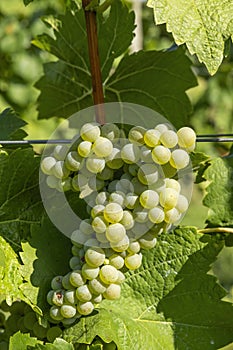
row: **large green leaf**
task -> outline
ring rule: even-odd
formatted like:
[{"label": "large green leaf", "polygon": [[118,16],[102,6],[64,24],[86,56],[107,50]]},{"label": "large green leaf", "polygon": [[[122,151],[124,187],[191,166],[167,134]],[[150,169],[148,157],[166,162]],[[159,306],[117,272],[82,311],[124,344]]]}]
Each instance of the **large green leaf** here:
[{"label": "large green leaf", "polygon": [[217,284],[215,277],[206,274],[223,246],[223,242],[215,237],[201,237],[194,228],[182,228],[170,233],[162,234],[155,249],[145,252],[143,259],[143,266],[135,272],[128,272],[126,280],[122,287],[122,296],[119,301],[105,301],[101,303],[96,314],[81,318],[80,323],[66,330],[64,338],[75,343],[91,343],[96,334],[107,342],[114,341],[117,345],[119,350],[159,350],[170,350],[175,349],[184,350],[217,349],[233,340],[233,326],[232,322],[233,312],[231,304],[220,300],[225,294],[224,290]]},{"label": "large green leaf", "polygon": [[204,205],[208,207],[209,209],[207,221],[212,226],[233,226],[233,161],[232,163],[233,158],[227,158],[223,159],[217,158],[212,161],[211,165],[204,174],[205,179],[209,181],[210,183],[206,189],[207,193],[203,201]]},{"label": "large green leaf", "polygon": [[147,6],[153,7],[156,24],[166,23],[168,31],[172,33],[176,43],[179,45],[185,42],[191,54],[196,54],[200,62],[204,62],[210,74],[214,74],[220,65],[224,56],[224,48],[225,42],[233,33],[233,24],[232,20],[233,6],[233,1],[224,0],[203,0],[199,1],[179,0],[148,0]]},{"label": "large green leaf", "polygon": [[46,343],[45,345],[38,344],[34,347],[30,349],[41,350],[74,350],[74,348],[72,344],[66,342],[65,340],[59,338],[55,340],[53,344]]},{"label": "large green leaf", "polygon": [[21,139],[27,135],[23,130],[18,130],[22,127],[26,125],[26,123],[21,119],[17,117],[14,111],[9,108],[8,108],[1,112],[0,115],[0,140],[6,140]]},{"label": "large green leaf", "polygon": [[37,223],[39,224],[41,215],[43,208],[39,191],[38,181],[39,169],[38,171],[40,158],[34,156],[34,153],[32,149],[17,149],[8,156],[4,154],[0,154],[0,181],[1,185],[0,198],[0,231],[2,236],[13,245],[14,249],[20,249],[20,241],[30,235],[30,226]]},{"label": "large green leaf", "polygon": [[38,342],[43,343],[34,338],[30,337],[30,335],[28,334],[23,334],[19,332],[16,332],[10,339],[9,350],[24,350],[28,349],[29,346],[34,346]]}]

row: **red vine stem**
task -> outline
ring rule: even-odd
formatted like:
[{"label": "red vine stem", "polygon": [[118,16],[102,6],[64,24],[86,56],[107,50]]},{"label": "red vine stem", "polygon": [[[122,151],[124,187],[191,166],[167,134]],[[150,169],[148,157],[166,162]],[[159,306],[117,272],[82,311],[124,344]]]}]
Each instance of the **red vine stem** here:
[{"label": "red vine stem", "polygon": [[102,79],[100,61],[99,57],[98,42],[97,29],[96,12],[93,10],[86,10],[86,8],[92,0],[82,0],[82,6],[85,12],[86,28],[88,44],[89,57],[91,70],[93,95],[93,100],[95,105],[96,121],[101,124],[105,124],[105,112],[103,102],[104,104],[104,97]]}]

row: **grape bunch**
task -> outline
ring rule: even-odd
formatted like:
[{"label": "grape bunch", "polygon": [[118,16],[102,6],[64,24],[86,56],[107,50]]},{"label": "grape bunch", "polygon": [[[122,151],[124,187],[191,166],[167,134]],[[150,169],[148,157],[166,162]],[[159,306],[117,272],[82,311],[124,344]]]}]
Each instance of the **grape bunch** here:
[{"label": "grape bunch", "polygon": [[114,300],[120,298],[121,286],[125,279],[124,273],[128,270],[137,270],[142,264],[142,250],[154,248],[157,241],[157,235],[177,224],[188,209],[189,202],[183,192],[182,185],[178,177],[179,171],[185,171],[190,165],[190,158],[189,153],[195,149],[196,134],[190,127],[183,127],[176,132],[166,124],[159,124],[153,129],[147,130],[140,126],[131,127],[126,138],[125,131],[114,124],[106,124],[102,126],[95,123],[88,123],[81,127],[78,142],[69,149],[63,145],[56,146],[52,154],[43,158],[41,165],[41,170],[46,176],[46,182],[49,187],[59,191],[75,191],[86,203],[87,211],[90,217],[82,221],[77,229],[71,234],[72,248],[72,256],[69,263],[71,271],[64,276],[55,276],[51,282],[51,289],[47,296],[47,301],[51,305],[50,314],[52,322],[70,325],[83,315],[89,315],[100,302],[104,299]]}]

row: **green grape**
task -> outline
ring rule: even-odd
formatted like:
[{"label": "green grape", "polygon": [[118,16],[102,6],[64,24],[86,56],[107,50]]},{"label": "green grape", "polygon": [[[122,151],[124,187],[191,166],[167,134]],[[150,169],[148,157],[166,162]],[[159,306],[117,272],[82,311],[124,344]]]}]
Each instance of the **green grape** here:
[{"label": "green grape", "polygon": [[192,129],[188,127],[182,127],[177,131],[178,141],[179,146],[183,148],[188,148],[193,146],[194,144],[195,146],[196,139],[196,135],[193,129]]},{"label": "green grape", "polygon": [[18,330],[18,325],[17,327],[18,320],[22,317],[18,314],[11,314],[7,319],[5,323],[5,328],[11,333],[16,333]]},{"label": "green grape", "polygon": [[185,196],[181,195],[179,195],[178,200],[176,205],[176,209],[181,213],[183,213],[187,211],[189,204],[188,200]]},{"label": "green grape", "polygon": [[72,186],[72,179],[69,177],[63,180],[60,180],[58,181],[57,190],[61,192],[65,192],[71,190]]},{"label": "green grape", "polygon": [[156,207],[151,209],[150,209],[148,213],[148,217],[151,222],[157,224],[158,224],[164,221],[165,216],[164,211],[161,207]]},{"label": "green grape", "polygon": [[121,157],[124,162],[128,164],[138,163],[140,156],[140,151],[139,147],[134,144],[132,144],[130,143],[123,146],[121,150]]},{"label": "green grape", "polygon": [[33,325],[37,322],[37,318],[35,312],[31,311],[26,314],[25,315],[23,320],[25,328],[29,329],[27,330],[31,330],[33,329]]},{"label": "green grape", "polygon": [[139,243],[141,248],[144,249],[150,249],[154,248],[157,242],[157,239],[150,233],[146,233],[143,237],[139,239]]},{"label": "green grape", "polygon": [[56,276],[52,279],[51,284],[51,288],[54,290],[61,289],[62,287],[62,282],[63,276],[59,276],[61,275],[57,276]]},{"label": "green grape", "polygon": [[47,294],[47,298],[46,296],[48,304],[53,305],[53,301],[52,301],[54,293],[54,290],[50,290]]},{"label": "green grape", "polygon": [[79,156],[77,152],[73,151],[72,151],[68,153],[65,159],[65,165],[68,170],[73,171],[77,171],[82,168],[83,162],[82,157]]},{"label": "green grape", "polygon": [[82,267],[82,274],[86,279],[91,280],[95,278],[99,275],[99,269],[100,271],[99,267],[96,267],[96,268],[89,266],[86,262]]},{"label": "green grape", "polygon": [[161,165],[168,163],[171,157],[171,151],[167,148],[161,145],[157,145],[152,151],[152,158],[155,163]]},{"label": "green grape", "polygon": [[42,339],[46,338],[47,334],[47,328],[46,328],[39,324],[39,322],[35,322],[37,323],[34,323],[32,331],[35,336],[40,339]]},{"label": "green grape", "polygon": [[77,151],[80,156],[84,158],[87,158],[90,154],[92,150],[92,143],[88,141],[82,141],[78,146]]},{"label": "green grape", "polygon": [[79,252],[80,248],[74,245],[73,245],[71,249],[73,257],[74,256],[79,256]]},{"label": "green grape", "polygon": [[138,204],[138,195],[137,195],[134,193],[128,193],[125,198],[125,200],[124,205],[129,209],[134,209]]},{"label": "green grape", "polygon": [[44,174],[48,175],[52,175],[53,173],[53,167],[54,167],[56,163],[56,159],[50,156],[49,157],[45,157],[41,162],[41,169]]},{"label": "green grape", "polygon": [[175,190],[171,188],[165,188],[160,194],[160,203],[164,208],[168,210],[173,208],[176,206],[178,199],[179,193]]},{"label": "green grape", "polygon": [[101,281],[106,284],[110,284],[116,282],[116,281],[118,277],[118,271],[114,266],[108,265],[103,265],[100,270],[99,275]]},{"label": "green grape", "polygon": [[87,123],[83,125],[80,130],[80,135],[83,140],[93,142],[99,137],[100,137],[100,128],[96,125],[89,123]]},{"label": "green grape", "polygon": [[106,232],[106,237],[108,240],[108,241],[113,243],[121,241],[125,237],[126,233],[125,227],[122,224],[118,223],[114,223],[116,224],[111,224],[107,227]]},{"label": "green grape", "polygon": [[133,144],[138,145],[144,144],[144,135],[146,131],[146,129],[140,126],[136,126],[136,127],[131,128],[129,132],[128,137],[129,141]]},{"label": "green grape", "polygon": [[132,254],[139,253],[140,251],[140,245],[138,241],[133,241],[132,243],[131,241],[127,250],[128,252]]},{"label": "green grape", "polygon": [[130,193],[134,191],[133,184],[132,186],[131,181],[132,177],[129,175],[125,175],[130,178],[124,178],[124,175],[123,175],[120,180],[117,181],[116,188],[117,192],[124,192],[122,193],[126,194]]},{"label": "green grape", "polygon": [[79,230],[74,230],[76,231],[73,231],[70,238],[73,245],[79,247],[85,243],[88,238],[88,236]]},{"label": "green grape", "polygon": [[167,124],[158,124],[154,129],[159,131],[161,134],[166,131],[170,129],[169,128]]},{"label": "green grape", "polygon": [[107,138],[112,141],[117,141],[120,135],[120,131],[116,124],[110,123],[105,123],[101,128],[101,134],[102,136]]},{"label": "green grape", "polygon": [[86,250],[90,247],[98,247],[99,245],[99,243],[97,239],[95,238],[91,238],[89,239],[85,242],[84,249]]},{"label": "green grape", "polygon": [[105,232],[107,227],[107,222],[103,216],[98,216],[94,218],[92,222],[92,227],[95,232],[101,234]]},{"label": "green grape", "polygon": [[180,183],[176,180],[174,179],[166,178],[164,179],[165,185],[167,188],[171,188],[175,190],[179,193],[181,189]]},{"label": "green grape", "polygon": [[113,147],[112,142],[108,139],[104,137],[100,136],[100,137],[96,139],[93,145],[93,150],[95,154],[99,157],[107,157],[112,153]]},{"label": "green grape", "polygon": [[122,284],[125,280],[125,276],[122,272],[118,270],[118,277],[115,283],[118,284]]},{"label": "green grape", "polygon": [[104,292],[106,289],[106,288],[103,283],[104,282],[100,281],[97,277],[97,279],[93,279],[89,281],[89,288],[92,293],[98,295],[104,293]]},{"label": "green grape", "polygon": [[[22,316],[18,319],[17,324],[17,328],[20,332],[25,333],[29,332],[28,331],[28,330],[25,326],[23,320],[24,322],[24,316]],[[1,346],[0,348],[1,350]]]},{"label": "green grape", "polygon": [[0,309],[5,312],[9,312],[10,311],[10,307],[7,303],[6,300],[3,300],[0,305]]},{"label": "green grape", "polygon": [[46,183],[48,186],[49,187],[53,189],[54,189],[58,188],[60,179],[59,179],[53,175],[48,175],[46,178]]},{"label": "green grape", "polygon": [[62,336],[62,332],[61,328],[57,326],[52,326],[54,327],[50,327],[47,331],[46,337],[48,341],[48,342],[53,343],[55,339]]},{"label": "green grape", "polygon": [[[77,311],[75,306],[70,305],[66,304],[65,304],[61,306],[60,311],[61,315],[65,318],[73,318],[76,314]],[[76,297],[77,295],[77,291],[78,289],[84,287],[82,286],[80,287],[78,287],[76,291]]]},{"label": "green grape", "polygon": [[132,185],[134,189],[134,193],[137,195],[139,195],[148,188],[146,185],[141,183],[137,177],[134,177],[131,182]]},{"label": "green grape", "polygon": [[107,192],[103,191],[104,192],[101,192],[97,194],[95,202],[96,202],[96,205],[106,205],[106,204],[108,200],[109,196]]},{"label": "green grape", "polygon": [[112,179],[114,175],[114,171],[111,169],[106,165],[104,169],[103,168],[102,172],[99,173],[95,176],[99,179],[104,181],[109,180],[111,180]]},{"label": "green grape", "polygon": [[[146,163],[152,163],[155,161],[153,161],[151,149],[146,148],[148,147],[143,146],[142,148],[141,146],[141,160]],[[136,176],[136,175],[137,174],[133,175]]]},{"label": "green grape", "polygon": [[97,176],[93,176],[89,179],[88,184],[89,188],[93,190],[94,191],[99,191],[103,189],[105,185],[105,184],[104,180],[101,180],[96,177]]},{"label": "green grape", "polygon": [[70,278],[71,272],[67,273],[63,278],[62,281],[62,285],[66,290],[73,289],[73,286],[70,282]]},{"label": "green grape", "polygon": [[161,165],[162,173],[163,171],[164,178],[171,178],[177,174],[177,169],[176,169],[173,167],[172,167],[170,163],[165,163],[167,164]]},{"label": "green grape", "polygon": [[108,192],[111,193],[116,191],[116,186],[119,180],[114,180],[110,182],[108,186]]},{"label": "green grape", "polygon": [[137,254],[130,254],[126,256],[125,261],[125,265],[129,270],[133,270],[138,269],[141,265],[142,261],[142,257],[141,253]]},{"label": "green grape", "polygon": [[121,206],[117,203],[116,203],[113,202],[106,205],[103,212],[105,220],[113,224],[117,223],[122,219],[123,215],[123,210]]},{"label": "green grape", "polygon": [[64,161],[57,161],[55,165],[53,166],[52,171],[52,175],[53,175],[59,179],[63,179],[68,177],[70,173],[70,172],[65,166],[65,165]]},{"label": "green grape", "polygon": [[129,165],[128,166],[128,171],[130,175],[134,177],[138,175],[137,174],[139,168],[138,164],[131,164]]},{"label": "green grape", "polygon": [[62,323],[64,327],[68,327],[74,324],[79,317],[81,317],[81,315],[77,313],[76,314],[75,316],[71,318],[67,318],[62,320]]},{"label": "green grape", "polygon": [[77,287],[84,285],[86,282],[86,280],[82,274],[81,270],[75,270],[70,273],[69,282],[70,282],[72,286]]},{"label": "green grape", "polygon": [[123,211],[123,216],[120,222],[120,224],[122,224],[126,230],[130,230],[134,225],[134,220],[133,216],[130,211],[126,210]]},{"label": "green grape", "polygon": [[136,207],[133,211],[133,215],[135,222],[143,223],[147,222],[148,218],[148,211],[140,205]]},{"label": "green grape", "polygon": [[160,141],[162,144],[164,146],[168,148],[173,148],[177,145],[178,141],[178,137],[175,131],[171,130],[166,130],[168,131],[163,132],[160,137]]},{"label": "green grape", "polygon": [[13,315],[13,313],[18,313],[16,314],[23,315],[24,313],[25,303],[21,301],[16,301],[11,305],[10,310],[10,311]]},{"label": "green grape", "polygon": [[124,206],[125,194],[123,192],[119,191],[115,192],[114,192],[110,194],[109,198],[109,202],[113,202],[120,205],[122,207]]},{"label": "green grape", "polygon": [[69,304],[74,305],[77,301],[75,293],[75,290],[68,290],[64,292],[64,304]]},{"label": "green grape", "polygon": [[102,294],[100,294],[92,298],[92,302],[95,304],[97,304],[101,303],[101,302],[103,298],[102,299]]},{"label": "green grape", "polygon": [[53,156],[58,160],[62,160],[61,161],[65,160],[68,150],[68,146],[66,145],[56,145],[53,152]]},{"label": "green grape", "polygon": [[124,258],[122,257],[118,254],[114,254],[109,257],[109,264],[117,269],[121,269],[124,265]]},{"label": "green grape", "polygon": [[171,166],[179,170],[184,168],[189,165],[190,159],[190,158],[188,154],[185,150],[179,149],[174,149],[176,150],[172,151],[170,161]]},{"label": "green grape", "polygon": [[110,245],[113,250],[117,252],[122,252],[126,250],[127,250],[127,249],[129,245],[129,239],[126,234],[125,236],[121,241],[115,242],[110,242]]},{"label": "green grape", "polygon": [[27,303],[24,308],[24,314],[25,314],[32,311],[32,309]]},{"label": "green grape", "polygon": [[93,233],[93,230],[91,224],[91,220],[89,219],[85,219],[83,220],[82,220],[79,226],[79,230],[84,233],[88,235]]},{"label": "green grape", "polygon": [[88,248],[85,254],[85,260],[88,265],[95,268],[101,266],[104,262],[105,258],[105,254],[103,250],[104,249],[102,249],[98,247],[94,247],[92,248]]},{"label": "green grape", "polygon": [[121,158],[121,152],[119,148],[113,147],[112,151],[110,155],[106,157],[106,162],[107,166],[111,169],[120,169],[123,165],[124,163],[122,159]]},{"label": "green grape", "polygon": [[58,291],[54,291],[54,293],[52,297],[52,303],[57,306],[62,306],[64,301],[64,290],[56,290]]},{"label": "green grape", "polygon": [[160,140],[160,135],[161,135],[159,131],[154,129],[150,129],[146,131],[144,135],[144,141],[148,147],[154,147],[159,144]]},{"label": "green grape", "polygon": [[71,270],[75,270],[79,269],[79,268],[81,264],[80,258],[76,256],[72,256],[74,257],[71,257],[69,261],[69,265],[71,269]]},{"label": "green grape", "polygon": [[50,316],[52,320],[57,321],[61,321],[63,319],[63,315],[62,317],[60,310],[60,307],[54,305],[54,307],[53,305],[50,309]]},{"label": "green grape", "polygon": [[169,224],[174,224],[178,222],[180,220],[181,216],[180,212],[175,208],[172,208],[172,209],[165,211],[165,217],[164,221]]},{"label": "green grape", "polygon": [[105,206],[101,205],[96,205],[92,208],[91,213],[92,218],[94,218],[99,215],[103,216],[102,215],[104,214]]},{"label": "green grape", "polygon": [[92,156],[88,158],[87,157],[86,166],[88,170],[89,171],[94,174],[101,173],[103,170],[105,166],[105,160],[103,158],[99,158],[96,156]]},{"label": "green grape", "polygon": [[88,315],[92,313],[94,309],[94,306],[92,302],[89,301],[84,303],[79,303],[77,306],[77,308],[78,312],[82,315]]},{"label": "green grape", "polygon": [[137,175],[140,182],[145,185],[151,185],[157,182],[159,175],[157,166],[154,164],[144,164],[140,166],[140,167]]},{"label": "green grape", "polygon": [[121,290],[121,288],[119,284],[117,284],[111,283],[106,289],[106,290],[103,294],[104,298],[110,300],[115,300],[120,298]]},{"label": "green grape", "polygon": [[140,199],[139,199],[142,206],[143,207],[147,209],[151,209],[156,206],[158,205],[159,201],[159,196],[157,192],[152,190],[146,190],[140,195]]}]

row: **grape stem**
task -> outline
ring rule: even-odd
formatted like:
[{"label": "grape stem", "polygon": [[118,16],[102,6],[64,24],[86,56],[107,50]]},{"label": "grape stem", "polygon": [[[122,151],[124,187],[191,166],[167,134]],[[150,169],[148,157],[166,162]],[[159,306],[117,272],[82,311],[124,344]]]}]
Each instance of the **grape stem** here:
[{"label": "grape stem", "polygon": [[233,234],[233,228],[225,227],[217,227],[213,228],[208,228],[200,229],[196,232],[201,233],[205,233],[203,234],[208,233],[206,234],[211,233],[229,233]]},{"label": "grape stem", "polygon": [[102,125],[105,123],[104,98],[102,79],[100,62],[98,46],[97,26],[96,15],[96,11],[92,9],[93,10],[85,10],[91,2],[91,0],[82,0],[82,6],[85,13],[86,28],[88,45],[89,57],[91,71],[92,83],[92,89],[93,99],[95,106],[96,121]]}]

